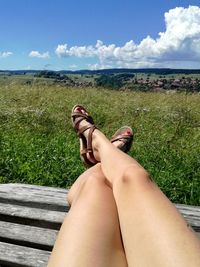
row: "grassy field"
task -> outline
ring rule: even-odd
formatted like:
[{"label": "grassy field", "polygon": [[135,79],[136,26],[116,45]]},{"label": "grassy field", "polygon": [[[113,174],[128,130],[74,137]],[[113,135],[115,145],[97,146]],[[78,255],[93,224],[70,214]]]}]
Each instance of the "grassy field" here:
[{"label": "grassy field", "polygon": [[63,187],[70,186],[77,177],[84,169],[79,158],[79,145],[77,137],[71,126],[70,113],[74,104],[80,103],[86,106],[93,116],[97,126],[109,137],[120,127],[124,125],[130,125],[134,130],[134,144],[129,154],[136,158],[150,173],[153,178],[172,201],[187,204],[200,205],[200,95],[194,94],[167,94],[159,93],[121,92],[90,88],[85,89],[75,88],[68,88],[57,85],[36,82],[29,84],[25,82],[17,83],[15,79],[8,83],[5,78],[0,80],[0,183],[16,182]]}]

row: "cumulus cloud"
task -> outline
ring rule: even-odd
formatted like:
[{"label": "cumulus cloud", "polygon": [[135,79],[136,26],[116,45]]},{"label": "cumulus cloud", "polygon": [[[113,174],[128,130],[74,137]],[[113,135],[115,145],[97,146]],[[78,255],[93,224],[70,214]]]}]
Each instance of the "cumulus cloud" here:
[{"label": "cumulus cloud", "polygon": [[73,56],[80,57],[90,57],[94,56],[95,50],[93,46],[75,46],[70,48],[69,49],[67,44],[62,44],[64,45],[58,45],[55,52],[58,56],[63,57]]},{"label": "cumulus cloud", "polygon": [[8,51],[6,52],[0,52],[0,58],[6,58],[12,55],[13,55],[13,53]]},{"label": "cumulus cloud", "polygon": [[114,44],[105,45],[102,41],[98,40],[95,45],[83,46],[74,46],[70,47],[66,44],[59,44],[54,52],[60,57],[69,57],[73,56],[82,58],[83,57],[95,57],[100,61],[96,64],[88,66],[95,69],[104,67],[102,66],[113,67],[170,67],[186,67],[194,63],[195,66],[200,65],[200,8],[197,6],[189,6],[188,8],[178,7],[170,10],[164,14],[165,24],[166,28],[164,32],[158,33],[158,37],[154,39],[149,36],[143,39],[140,43],[136,44],[133,40],[128,41],[122,46],[117,46]]},{"label": "cumulus cloud", "polygon": [[29,57],[35,58],[34,57],[43,59],[47,59],[51,56],[49,56],[49,52],[40,53],[39,51],[32,51],[29,53]]}]

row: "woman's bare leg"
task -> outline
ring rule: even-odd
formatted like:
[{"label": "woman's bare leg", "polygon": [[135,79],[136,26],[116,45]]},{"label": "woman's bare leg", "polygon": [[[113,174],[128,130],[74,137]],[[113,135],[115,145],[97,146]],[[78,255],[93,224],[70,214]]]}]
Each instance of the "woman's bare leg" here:
[{"label": "woman's bare leg", "polygon": [[79,177],[70,190],[68,197],[68,199],[71,204],[71,208],[64,221],[60,231],[51,256],[49,262],[48,267],[119,267],[126,267],[127,264],[121,240],[117,210],[112,191],[106,184],[106,180],[101,170],[100,163],[88,170]]},{"label": "woman's bare leg", "polygon": [[[133,267],[161,266],[164,267],[195,267],[200,266],[200,244],[199,240],[174,206],[151,179],[148,174],[140,164],[135,160],[111,145],[109,141],[97,128],[93,133],[92,138],[92,145],[95,158],[101,162],[102,171],[107,179],[110,186],[112,188],[117,207],[122,237],[128,266]],[[80,127],[88,125],[88,122],[81,120]],[[89,134],[89,130],[84,132],[85,137]]]},{"label": "woman's bare leg", "polygon": [[151,179],[148,174],[138,162],[124,153],[115,148],[99,130],[95,130],[93,134],[93,148],[95,152],[95,156],[101,163],[102,170],[112,188],[117,207],[124,246],[128,264],[131,267],[158,267],[195,267],[200,266],[200,241],[174,206]]}]

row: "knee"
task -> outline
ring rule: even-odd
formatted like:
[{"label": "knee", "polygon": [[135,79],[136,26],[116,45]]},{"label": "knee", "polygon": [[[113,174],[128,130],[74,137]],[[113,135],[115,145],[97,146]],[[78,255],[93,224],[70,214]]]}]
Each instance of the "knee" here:
[{"label": "knee", "polygon": [[97,175],[92,175],[88,177],[84,184],[83,190],[82,191],[84,195],[91,197],[89,196],[94,195],[98,193],[99,192],[103,193],[103,192],[107,186],[106,183],[106,179],[105,177],[101,177]]},{"label": "knee", "polygon": [[129,167],[124,170],[121,176],[120,176],[116,185],[119,188],[124,187],[128,187],[133,188],[136,190],[140,188],[140,189],[144,189],[149,187],[152,183],[152,180],[150,176],[146,170],[140,166],[136,165],[130,165]]},{"label": "knee", "polygon": [[95,175],[94,172],[92,175],[88,175],[86,180],[85,178],[80,185],[80,182],[78,187],[77,185],[75,189],[75,183],[71,188],[67,196],[67,200],[70,205],[74,202],[81,197],[83,202],[88,200],[91,201],[91,199],[96,199],[94,198],[100,195],[104,196],[103,195],[103,193],[106,187],[108,187],[106,180],[104,177],[100,177],[99,175]]},{"label": "knee", "polygon": [[150,177],[148,173],[143,167],[136,165],[132,165],[125,169],[125,170],[122,176],[122,181],[125,183],[129,183],[134,181],[135,180],[149,181],[150,179]]}]

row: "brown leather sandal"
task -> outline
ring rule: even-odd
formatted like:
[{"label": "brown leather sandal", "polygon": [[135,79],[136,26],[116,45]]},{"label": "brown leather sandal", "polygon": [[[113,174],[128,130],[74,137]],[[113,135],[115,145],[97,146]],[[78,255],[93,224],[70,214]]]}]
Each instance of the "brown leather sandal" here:
[{"label": "brown leather sandal", "polygon": [[113,143],[116,141],[120,141],[121,143],[121,144],[117,146],[120,150],[126,153],[130,150],[133,140],[133,133],[132,129],[128,126],[123,126],[115,132],[115,133],[112,137],[110,141]]},{"label": "brown leather sandal", "polygon": [[[86,109],[83,106],[79,105],[75,105],[72,110],[72,114],[71,115],[73,127],[77,133],[79,137],[80,143],[80,155],[81,159],[85,166],[90,167],[98,163],[94,156],[92,146],[92,134],[97,127],[95,125],[93,119],[88,113]],[[116,141],[121,141],[121,144],[117,146],[118,148],[124,152],[128,152],[130,149],[132,144],[133,138],[133,133],[131,128],[127,126],[124,126],[117,130],[113,136],[112,135],[111,143],[114,143]],[[88,123],[89,124],[80,128],[79,127],[80,123],[85,119]],[[89,132],[87,138],[84,136],[84,132],[89,129]],[[88,157],[89,155],[90,159]]]},{"label": "brown leather sandal", "polygon": [[[79,137],[80,143],[80,156],[83,163],[88,167],[90,167],[94,165],[98,162],[95,158],[93,153],[92,144],[92,134],[96,128],[96,127],[92,118],[84,107],[80,105],[75,105],[72,110],[72,114],[71,115],[73,127],[76,131]],[[80,128],[79,127],[80,123],[84,120],[89,124]],[[89,129],[89,132],[87,138],[84,136],[84,132]],[[89,155],[90,159],[88,157]]]}]

